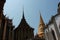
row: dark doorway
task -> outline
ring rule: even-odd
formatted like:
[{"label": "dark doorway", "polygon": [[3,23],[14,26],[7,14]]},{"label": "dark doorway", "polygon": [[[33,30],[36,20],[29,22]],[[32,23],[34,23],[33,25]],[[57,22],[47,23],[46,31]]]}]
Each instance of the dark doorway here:
[{"label": "dark doorway", "polygon": [[56,40],[55,34],[53,30],[52,29],[52,33],[54,40]]}]

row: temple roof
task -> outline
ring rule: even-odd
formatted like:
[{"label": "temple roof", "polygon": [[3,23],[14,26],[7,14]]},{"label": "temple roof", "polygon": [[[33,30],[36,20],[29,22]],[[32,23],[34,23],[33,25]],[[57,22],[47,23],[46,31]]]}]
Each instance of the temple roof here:
[{"label": "temple roof", "polygon": [[24,12],[23,10],[23,15],[20,23],[16,29],[20,28],[19,29],[21,28],[24,29],[28,28],[34,30],[34,28],[30,27],[30,26],[27,22],[24,16]]}]

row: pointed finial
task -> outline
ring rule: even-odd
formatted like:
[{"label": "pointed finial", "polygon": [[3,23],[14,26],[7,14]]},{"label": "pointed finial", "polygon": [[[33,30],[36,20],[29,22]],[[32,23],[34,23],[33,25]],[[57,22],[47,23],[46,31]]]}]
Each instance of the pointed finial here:
[{"label": "pointed finial", "polygon": [[40,18],[40,22],[42,18],[41,13],[39,10]]},{"label": "pointed finial", "polygon": [[41,18],[41,12],[39,10],[39,14]]},{"label": "pointed finial", "polygon": [[24,10],[23,12],[23,19],[24,17]]},{"label": "pointed finial", "polygon": [[39,10],[40,16],[40,24],[44,24],[44,22],[42,16],[41,17],[41,12]]},{"label": "pointed finial", "polygon": [[24,18],[24,5],[23,7],[23,20]]},{"label": "pointed finial", "polygon": [[40,10],[39,13],[41,18],[42,17],[41,14]]}]

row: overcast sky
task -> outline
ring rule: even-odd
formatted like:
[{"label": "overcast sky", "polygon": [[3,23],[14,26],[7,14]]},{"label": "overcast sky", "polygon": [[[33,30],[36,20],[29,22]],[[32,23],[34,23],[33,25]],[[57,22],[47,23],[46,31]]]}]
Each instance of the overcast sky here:
[{"label": "overcast sky", "polygon": [[[22,17],[22,14],[23,14],[23,7],[24,7],[24,15],[25,15],[25,18],[28,24],[35,29],[34,32],[36,34],[38,30],[39,22],[40,21],[40,13],[41,13],[42,16],[44,21],[46,25],[50,19],[52,15],[55,15],[57,13],[57,5],[58,5],[59,0],[6,0],[6,2],[4,7],[4,15],[6,15],[6,17],[9,17],[10,19],[13,19],[13,25],[15,25],[16,28],[19,24],[20,22]],[[39,13],[39,12],[41,12]]]}]

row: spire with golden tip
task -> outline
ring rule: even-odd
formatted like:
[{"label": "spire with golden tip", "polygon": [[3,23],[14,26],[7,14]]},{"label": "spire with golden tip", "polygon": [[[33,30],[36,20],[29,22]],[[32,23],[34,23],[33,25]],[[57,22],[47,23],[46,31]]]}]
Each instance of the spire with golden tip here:
[{"label": "spire with golden tip", "polygon": [[45,25],[41,15],[40,13],[40,23],[38,29],[38,36],[41,38],[45,37],[44,36],[44,27]]},{"label": "spire with golden tip", "polygon": [[40,24],[44,25],[44,22],[40,13]]}]

